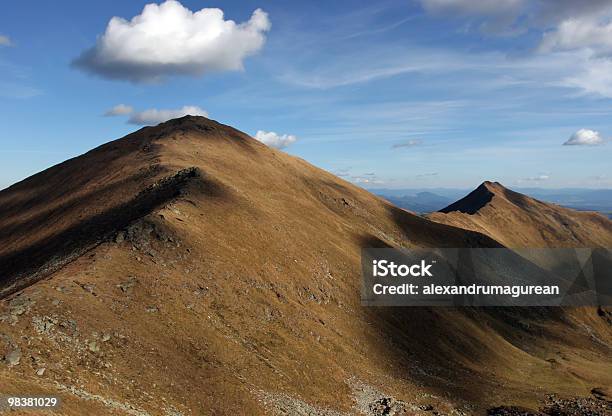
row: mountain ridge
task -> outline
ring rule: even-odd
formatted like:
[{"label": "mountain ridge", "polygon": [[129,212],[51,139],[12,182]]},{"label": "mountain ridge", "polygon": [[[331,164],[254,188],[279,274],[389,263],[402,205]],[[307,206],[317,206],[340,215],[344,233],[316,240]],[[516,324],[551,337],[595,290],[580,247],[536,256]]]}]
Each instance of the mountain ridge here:
[{"label": "mountain ridge", "polygon": [[513,191],[496,182],[485,181],[473,191],[463,198],[437,212],[429,214],[427,217],[435,221],[483,233],[495,239],[508,247],[525,248],[548,247],[612,247],[612,222],[600,213],[587,211],[577,211],[554,204],[541,201]]},{"label": "mountain ridge", "polygon": [[[0,385],[6,394],[61,394],[63,415],[98,414],[287,414],[390,414],[393,408],[424,415],[432,408],[441,413],[479,414],[496,405],[511,404],[537,408],[550,392],[564,396],[589,395],[590,389],[612,382],[607,346],[596,340],[612,340],[609,324],[594,310],[522,310],[503,313],[475,308],[370,308],[361,306],[361,249],[368,247],[502,247],[501,243],[481,233],[434,222],[401,209],[298,158],[270,148],[238,130],[204,118],[190,117],[143,129],[46,170],[0,192],[0,256],[40,246],[40,257],[61,258],[70,238],[49,246],[50,239],[93,220],[119,207],[134,208],[133,198],[152,191],[156,202],[123,221],[112,220],[109,229],[91,231],[94,245],[0,300]],[[179,182],[167,181],[181,171]]]}]

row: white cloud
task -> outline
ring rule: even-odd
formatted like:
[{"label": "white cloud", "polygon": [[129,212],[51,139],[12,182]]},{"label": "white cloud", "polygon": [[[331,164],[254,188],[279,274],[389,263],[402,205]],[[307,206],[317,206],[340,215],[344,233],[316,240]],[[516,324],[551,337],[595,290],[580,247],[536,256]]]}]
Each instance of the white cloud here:
[{"label": "white cloud", "polygon": [[596,145],[603,144],[604,141],[599,132],[593,130],[587,129],[580,129],[571,135],[567,141],[562,144],[567,145]]},{"label": "white cloud", "polygon": [[103,114],[106,116],[114,116],[127,115],[131,114],[134,110],[131,106],[123,104],[119,104],[108,110]]},{"label": "white cloud", "polygon": [[286,134],[280,135],[274,132],[269,132],[258,130],[254,138],[267,145],[273,147],[280,149],[284,148],[288,146],[297,141],[297,137],[293,135],[288,135]]},{"label": "white cloud", "polygon": [[593,17],[587,17],[583,18],[572,18],[562,21],[555,30],[550,31],[544,34],[540,47],[541,51],[548,52],[558,50],[573,50],[587,48],[592,50],[598,55],[610,55],[612,52],[612,23],[608,21],[601,21]]},{"label": "white cloud", "polygon": [[411,139],[404,142],[398,143],[392,145],[392,149],[393,148],[414,147],[422,144],[422,140],[418,139]]},{"label": "white cloud", "polygon": [[597,95],[605,97],[612,97],[612,60],[604,58],[581,57],[577,55],[576,65],[578,68],[575,74],[569,76],[562,80],[561,85],[579,89],[582,93],[590,95]]},{"label": "white cloud", "polygon": [[161,4],[147,4],[140,15],[135,16],[129,21],[119,17],[114,17],[110,20],[104,33],[99,37],[95,46],[85,51],[73,63],[77,67],[107,78],[128,80],[134,82],[153,82],[158,81],[169,75],[201,75],[210,71],[231,70],[239,70],[243,68],[243,59],[259,51],[265,42],[265,34],[270,28],[269,16],[260,9],[255,10],[247,22],[237,24],[231,20],[225,20],[223,10],[215,8],[204,8],[194,13],[175,0],[168,0]]},{"label": "white cloud", "polygon": [[208,113],[199,107],[195,106],[184,106],[179,109],[149,109],[142,111],[132,113],[132,114],[128,121],[130,124],[143,125],[156,125],[171,119],[182,117],[188,115],[208,117]]},{"label": "white cloud", "polygon": [[[469,29],[475,22],[482,31],[500,34],[541,33],[535,49],[543,59],[568,61],[565,66],[549,65],[546,69],[551,72],[548,83],[558,86],[576,88],[587,94],[612,97],[612,8],[612,0],[591,0],[585,1],[563,0],[419,0],[426,12],[432,15],[440,15],[467,21]],[[553,76],[564,72],[571,72],[554,81]],[[537,57],[532,57],[533,62],[537,62]]]},{"label": "white cloud", "polygon": [[11,40],[8,36],[2,35],[0,35],[0,46],[12,46],[13,44]]}]

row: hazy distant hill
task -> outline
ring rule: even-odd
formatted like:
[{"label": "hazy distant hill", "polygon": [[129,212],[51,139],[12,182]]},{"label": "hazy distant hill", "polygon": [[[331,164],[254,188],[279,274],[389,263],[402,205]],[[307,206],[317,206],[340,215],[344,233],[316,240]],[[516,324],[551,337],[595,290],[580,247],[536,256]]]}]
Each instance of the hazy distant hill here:
[{"label": "hazy distant hill", "polygon": [[[612,189],[587,189],[567,188],[555,189],[533,188],[515,188],[516,191],[540,200],[579,210],[596,211],[603,213],[608,216],[612,215]],[[371,189],[373,193],[381,196],[402,208],[421,213],[427,213],[437,211],[470,192],[470,190],[441,188],[433,189]]]},{"label": "hazy distant hill", "polygon": [[438,210],[446,206],[452,202],[452,199],[435,194],[431,192],[419,192],[414,195],[392,196],[387,196],[381,195],[386,199],[399,207],[419,213],[426,213]]},{"label": "hazy distant hill", "polygon": [[605,213],[612,213],[612,189],[556,189],[518,188],[517,191],[538,199],[568,207],[580,210],[588,210],[597,211]]}]

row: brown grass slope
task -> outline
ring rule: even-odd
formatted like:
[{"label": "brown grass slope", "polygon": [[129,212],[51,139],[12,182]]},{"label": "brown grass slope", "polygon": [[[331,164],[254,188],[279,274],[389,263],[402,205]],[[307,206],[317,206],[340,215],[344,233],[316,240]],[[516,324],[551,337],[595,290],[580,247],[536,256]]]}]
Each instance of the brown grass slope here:
[{"label": "brown grass slope", "polygon": [[508,247],[525,248],[568,247],[612,247],[612,221],[597,212],[582,212],[543,202],[513,191],[496,182],[484,182],[470,194],[436,213],[429,214],[429,218],[435,221],[486,234]]},{"label": "brown grass slope", "polygon": [[496,241],[479,233],[429,221],[398,208],[302,160],[267,147],[235,129],[201,117],[185,117],[133,133],[45,171],[0,192],[0,348],[0,390],[5,393],[58,394],[64,398],[60,414],[204,415],[269,414],[333,415],[342,414],[391,414],[391,407],[404,408],[410,414],[427,414],[430,405],[442,413],[480,414],[485,408],[502,404],[534,406],[547,394],[586,395],[594,387],[604,388],[612,383],[609,342],[612,337],[608,322],[592,310],[578,316],[561,310],[497,312],[475,309],[364,308],[359,304],[361,247],[417,247],[500,246]]}]

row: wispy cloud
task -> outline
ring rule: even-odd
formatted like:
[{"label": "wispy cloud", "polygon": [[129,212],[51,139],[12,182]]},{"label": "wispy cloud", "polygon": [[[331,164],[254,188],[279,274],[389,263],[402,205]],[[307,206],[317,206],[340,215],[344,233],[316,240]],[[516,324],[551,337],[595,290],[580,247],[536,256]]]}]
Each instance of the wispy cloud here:
[{"label": "wispy cloud", "polygon": [[156,125],[163,122],[188,115],[208,117],[208,113],[203,109],[197,106],[183,106],[182,108],[176,109],[149,109],[141,111],[133,112],[129,118],[128,123],[138,125]]},{"label": "wispy cloud", "polygon": [[[521,42],[523,50],[488,49],[480,53],[459,48],[423,47],[409,39],[387,40],[383,49],[378,42],[367,38],[358,44],[347,42],[344,48],[331,48],[329,38],[314,39],[310,49],[330,58],[322,60],[320,55],[313,54],[279,65],[280,81],[304,88],[325,90],[369,83],[404,76],[427,79],[434,85],[440,85],[445,79],[454,81],[454,87],[469,86],[475,91],[496,90],[518,87],[556,88],[562,91],[571,89],[584,94],[612,97],[612,22],[612,1],[606,0],[583,2],[540,0],[536,2],[524,0],[492,0],[474,1],[420,0],[426,12],[434,16],[443,15],[461,20],[477,18],[479,22],[493,30],[497,27],[502,31],[512,30],[535,29],[530,37]],[[334,41],[350,39],[350,35],[333,34]],[[503,30],[500,20],[507,20]],[[415,17],[410,15],[398,22]],[[606,57],[609,50],[611,58]]]},{"label": "wispy cloud", "polygon": [[379,185],[387,182],[378,176],[376,172],[353,173],[351,167],[344,168],[338,169],[333,172],[335,175],[353,183],[361,185]]},{"label": "wispy cloud", "polygon": [[0,34],[0,46],[12,46],[13,44],[11,40],[8,36]]},{"label": "wispy cloud", "polygon": [[526,182],[541,182],[546,181],[550,179],[550,176],[546,174],[541,174],[536,176],[523,178],[518,180],[519,183]]},{"label": "wispy cloud", "polygon": [[131,106],[123,104],[118,104],[104,113],[104,116],[119,116],[132,114],[134,110]]},{"label": "wispy cloud", "polygon": [[333,170],[332,173],[337,176],[340,177],[349,177],[350,175],[351,167],[344,167],[346,168],[341,168]]},{"label": "wispy cloud", "polygon": [[348,179],[352,182],[356,184],[365,185],[380,185],[385,183],[385,181],[375,176],[368,176],[364,175],[362,176],[352,176]]},{"label": "wispy cloud", "polygon": [[420,139],[411,139],[403,142],[392,144],[392,148],[402,148],[418,146],[422,144],[424,142]]},{"label": "wispy cloud", "polygon": [[516,32],[518,28],[511,28],[520,14],[526,1],[522,0],[455,0],[451,1],[445,0],[421,0],[422,5],[427,12],[433,15],[440,15],[456,17],[475,20],[481,30],[488,33],[510,34]]},{"label": "wispy cloud", "polygon": [[155,125],[175,118],[179,118],[187,115],[208,117],[208,112],[198,106],[188,105],[175,109],[161,109],[153,108],[137,111],[132,106],[125,104],[118,104],[105,112],[104,116],[110,117],[123,116],[129,116],[127,121],[129,124],[140,125]]},{"label": "wispy cloud", "polygon": [[346,40],[355,38],[359,37],[375,35],[391,31],[415,19],[415,16],[410,16],[380,27],[367,30],[360,31],[356,31],[348,35],[341,37],[342,40]]},{"label": "wispy cloud", "polygon": [[419,179],[423,179],[434,178],[440,175],[439,174],[438,172],[432,172],[430,173],[424,173],[416,175],[415,178]]},{"label": "wispy cloud", "polygon": [[411,73],[427,73],[456,70],[468,68],[473,65],[458,55],[445,51],[399,48],[389,45],[384,51],[372,46],[364,46],[361,50],[338,55],[326,65],[318,64],[314,67],[288,68],[279,78],[284,82],[307,88],[327,89],[365,83]]},{"label": "wispy cloud", "polygon": [[43,93],[40,89],[30,86],[24,85],[16,81],[14,82],[0,82],[0,96],[7,98],[25,99],[35,97],[40,95]]}]

